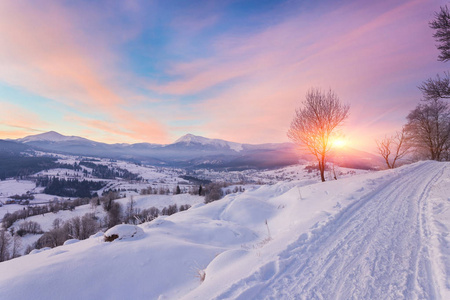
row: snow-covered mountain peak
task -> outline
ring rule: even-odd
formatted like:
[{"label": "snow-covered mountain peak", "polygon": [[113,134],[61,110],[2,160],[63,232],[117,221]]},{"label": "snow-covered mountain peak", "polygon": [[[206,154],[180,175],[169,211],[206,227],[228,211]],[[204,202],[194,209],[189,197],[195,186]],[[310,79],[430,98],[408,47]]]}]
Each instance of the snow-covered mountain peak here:
[{"label": "snow-covered mountain peak", "polygon": [[182,142],[184,143],[188,143],[192,142],[197,143],[205,142],[210,139],[199,136],[198,136],[191,134],[186,134],[175,141],[174,143],[178,143]]},{"label": "snow-covered mountain peak", "polygon": [[31,135],[17,140],[24,143],[38,141],[49,141],[53,142],[70,141],[76,141],[85,140],[85,139],[80,137],[74,136],[66,136],[54,131],[48,131],[50,132],[41,133],[43,134]]},{"label": "snow-covered mountain peak", "polygon": [[218,139],[211,139],[191,134],[186,134],[175,141],[174,144],[181,143],[188,144],[186,145],[195,144],[208,145],[212,146],[230,148],[230,149],[238,152],[242,150],[243,150],[242,144],[238,143],[230,142],[224,140]]}]

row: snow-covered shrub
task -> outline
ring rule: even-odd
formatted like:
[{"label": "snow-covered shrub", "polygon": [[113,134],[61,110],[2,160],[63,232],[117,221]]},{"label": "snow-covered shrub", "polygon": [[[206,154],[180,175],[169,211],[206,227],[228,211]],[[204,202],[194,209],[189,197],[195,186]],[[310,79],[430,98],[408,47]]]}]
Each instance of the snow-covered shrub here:
[{"label": "snow-covered shrub", "polygon": [[127,224],[121,224],[113,227],[105,232],[104,236],[104,240],[107,242],[111,242],[115,240],[116,239],[120,240],[141,237],[144,233],[144,231],[139,227],[135,225]]},{"label": "snow-covered shrub", "polygon": [[206,277],[206,271],[201,269],[197,270],[197,275],[195,276],[199,278],[201,282],[205,282],[204,281]]}]

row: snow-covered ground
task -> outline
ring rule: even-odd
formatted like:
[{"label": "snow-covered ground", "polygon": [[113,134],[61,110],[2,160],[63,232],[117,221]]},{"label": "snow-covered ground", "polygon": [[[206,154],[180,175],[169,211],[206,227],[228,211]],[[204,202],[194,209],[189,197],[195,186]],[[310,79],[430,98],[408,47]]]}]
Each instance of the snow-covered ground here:
[{"label": "snow-covered ground", "polygon": [[[318,170],[312,168],[318,164],[312,164],[305,162],[298,164],[276,169],[268,170],[263,170],[251,169],[239,171],[221,171],[209,169],[199,169],[190,171],[189,175],[199,178],[217,182],[240,183],[274,184],[281,181],[288,181],[310,179],[316,180],[321,178]],[[371,171],[356,169],[351,169],[335,166],[335,174],[331,169],[326,171],[325,176],[327,180],[332,180],[336,174],[336,178],[343,178],[359,174],[364,174]]]},{"label": "snow-covered ground", "polygon": [[35,183],[31,181],[25,180],[13,180],[12,179],[8,180],[0,181],[0,200],[7,197],[8,196],[12,196],[18,194],[20,195],[25,193],[28,191],[33,192],[36,187]]},{"label": "snow-covered ground", "polygon": [[310,180],[292,181],[256,187],[209,204],[197,204],[187,211],[160,217],[151,222],[138,225],[144,233],[106,243],[99,234],[92,238],[0,263],[0,296],[6,299],[339,299],[450,299],[450,243],[449,239],[450,219],[450,163],[428,162],[418,163],[392,170],[364,174],[323,183],[314,183]]}]

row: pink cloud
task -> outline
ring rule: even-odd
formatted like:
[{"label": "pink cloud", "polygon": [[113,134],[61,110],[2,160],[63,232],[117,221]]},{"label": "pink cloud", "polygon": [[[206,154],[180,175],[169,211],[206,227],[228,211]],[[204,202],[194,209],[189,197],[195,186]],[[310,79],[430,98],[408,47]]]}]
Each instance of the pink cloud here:
[{"label": "pink cloud", "polygon": [[93,119],[85,117],[71,116],[67,116],[66,120],[79,124],[80,128],[84,128],[84,132],[95,133],[94,136],[100,137],[101,141],[115,143],[119,143],[128,142],[132,143],[137,142],[155,142],[164,143],[170,140],[169,139],[166,134],[166,129],[160,123],[149,120],[144,120],[134,115],[128,114],[124,114],[118,119],[111,119],[106,121],[97,119]]},{"label": "pink cloud", "polygon": [[[373,143],[374,135],[379,133],[376,127],[387,121],[391,129],[401,126],[407,113],[419,101],[420,93],[411,83],[426,79],[432,67],[436,68],[436,52],[428,22],[438,4],[431,7],[429,1],[407,1],[397,6],[388,2],[376,3],[366,7],[348,7],[314,15],[299,15],[255,35],[222,37],[215,42],[216,54],[214,59],[202,59],[172,66],[171,72],[180,79],[161,86],[152,85],[151,88],[159,92],[178,95],[183,94],[194,94],[221,83],[233,80],[233,85],[218,95],[195,105],[196,110],[202,110],[209,135],[226,139],[254,143],[287,140],[285,133],[290,123],[295,108],[299,106],[307,90],[313,86],[334,89],[343,101],[352,104],[351,115],[345,127],[352,140],[358,141],[358,146],[366,146]],[[399,103],[401,108],[392,109],[393,103]],[[404,91],[400,97],[398,91]]]},{"label": "pink cloud", "polygon": [[49,124],[47,121],[41,119],[39,115],[12,103],[5,102],[4,100],[0,100],[0,127],[4,129],[0,133],[0,137],[2,136],[6,138],[16,138],[31,134],[36,134],[41,132],[48,128]]},{"label": "pink cloud", "polygon": [[[111,49],[112,34],[122,40],[127,38],[127,34],[134,35],[125,30],[113,31],[107,36],[85,33],[80,30],[81,26],[77,11],[65,9],[56,2],[40,2],[2,1],[0,5],[0,62],[2,66],[0,70],[0,80],[14,86],[22,87],[26,90],[68,105],[77,111],[93,113],[97,111],[112,120],[117,132],[126,132],[129,137],[138,141],[153,136],[160,141],[167,140],[167,135],[164,126],[154,119],[144,122],[138,120],[128,111],[124,108],[129,104],[124,95],[130,97],[130,92],[116,80],[123,77],[115,67],[117,57]],[[84,21],[93,20],[88,18]]]}]

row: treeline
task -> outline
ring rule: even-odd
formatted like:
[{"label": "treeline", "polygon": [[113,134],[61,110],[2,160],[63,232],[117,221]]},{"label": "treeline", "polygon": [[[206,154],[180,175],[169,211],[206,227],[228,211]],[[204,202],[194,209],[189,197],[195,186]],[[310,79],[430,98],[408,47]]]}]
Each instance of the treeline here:
[{"label": "treeline", "polygon": [[205,186],[199,185],[198,187],[192,186],[188,189],[181,190],[180,186],[178,184],[172,191],[167,187],[152,187],[150,186],[141,190],[140,193],[142,195],[148,195],[155,194],[166,195],[173,194],[188,193],[192,195],[197,195],[205,197],[204,202],[206,204],[214,201],[219,200],[226,195],[233,193],[242,192],[246,190],[241,186],[236,186],[232,189],[225,189],[231,185],[225,182],[211,182]]},{"label": "treeline", "polygon": [[91,198],[79,198],[72,200],[56,200],[44,205],[24,207],[24,209],[16,211],[12,213],[6,213],[2,220],[2,225],[4,229],[8,228],[14,224],[18,220],[25,219],[32,216],[40,215],[44,215],[47,213],[56,213],[62,210],[74,210],[78,206],[89,204],[92,201]]},{"label": "treeline", "polygon": [[8,197],[15,200],[34,200],[34,198],[35,198],[33,194],[27,193],[26,194],[18,195],[18,194],[11,196]]},{"label": "treeline", "polygon": [[82,169],[80,165],[75,162],[72,164],[62,163],[58,163],[57,166],[58,168],[74,170],[75,171],[81,171]]},{"label": "treeline", "polygon": [[11,177],[17,178],[21,178],[45,170],[55,168],[57,167],[56,158],[46,157],[32,157],[17,155],[13,155],[6,153],[0,152],[0,180],[4,180]]},{"label": "treeline", "polygon": [[187,175],[182,175],[180,177],[188,181],[196,184],[203,185],[210,184],[212,182],[211,180],[203,179],[198,178],[193,176]]},{"label": "treeline", "polygon": [[146,188],[140,190],[140,194],[143,195],[159,194],[160,195],[167,195],[174,194],[172,195],[183,194],[188,193],[192,195],[205,195],[202,191],[202,187],[201,185],[197,187],[196,186],[192,186],[188,188],[184,187],[182,188],[178,185],[176,185],[172,190],[167,186],[152,187],[150,186]]},{"label": "treeline", "polygon": [[104,179],[111,179],[120,178],[128,180],[141,180],[142,178],[137,174],[131,172],[125,169],[119,168],[111,168],[105,165],[100,164],[96,164],[90,161],[82,160],[79,164],[92,169],[91,175],[96,177]]},{"label": "treeline", "polygon": [[43,177],[39,177],[36,181],[36,187],[45,187],[44,193],[54,195],[65,197],[91,197],[92,192],[100,189],[104,187],[107,183],[100,181],[90,181],[86,180],[80,181],[77,179],[60,179],[57,177],[53,177],[45,176]]}]

